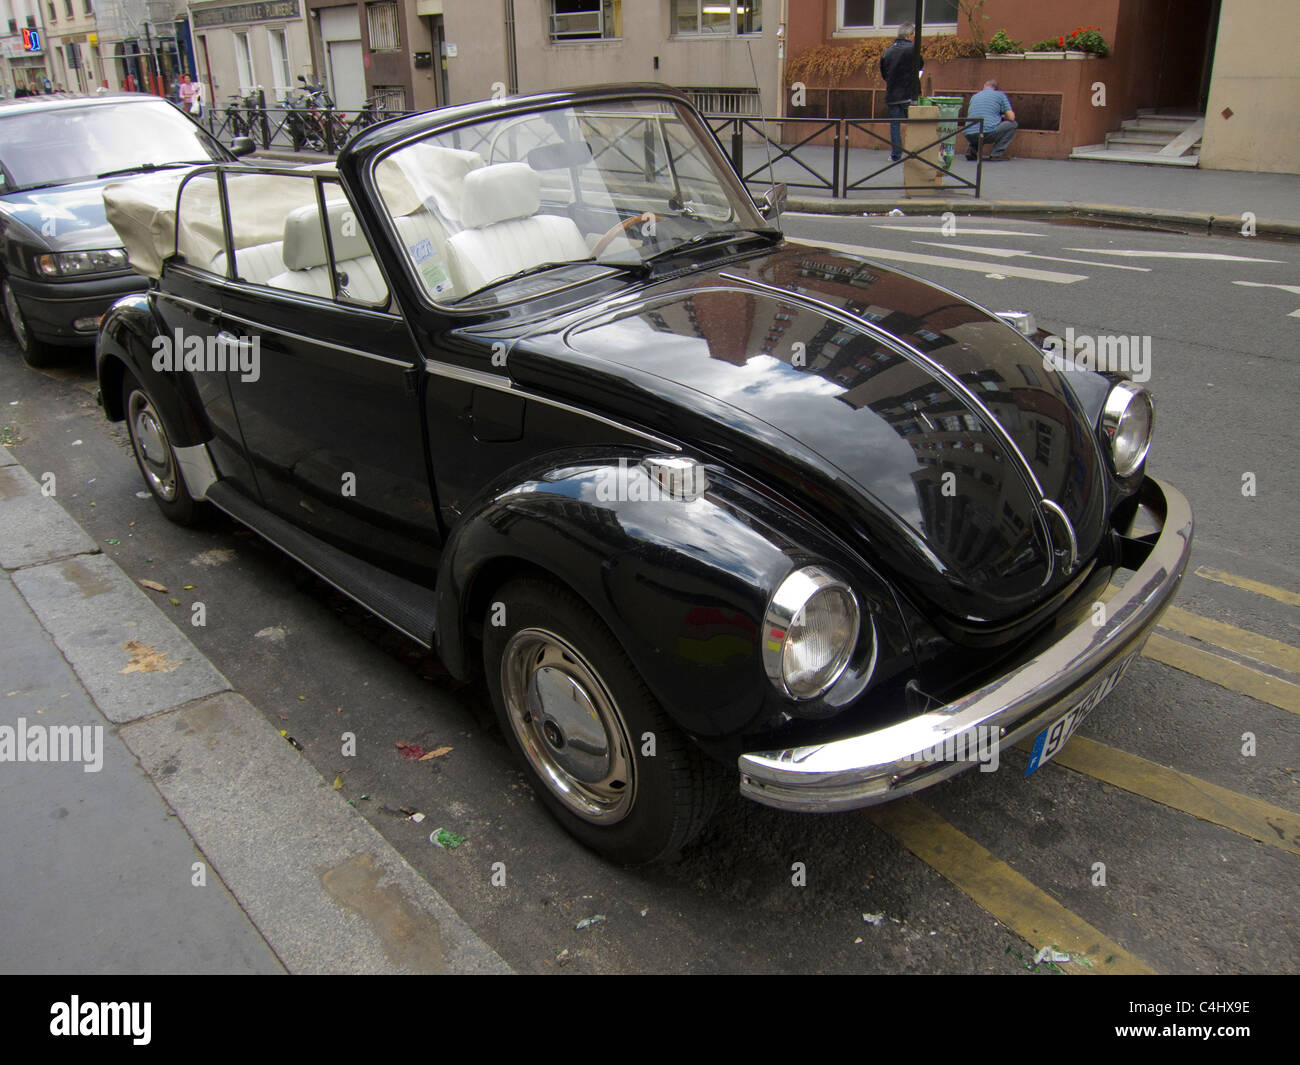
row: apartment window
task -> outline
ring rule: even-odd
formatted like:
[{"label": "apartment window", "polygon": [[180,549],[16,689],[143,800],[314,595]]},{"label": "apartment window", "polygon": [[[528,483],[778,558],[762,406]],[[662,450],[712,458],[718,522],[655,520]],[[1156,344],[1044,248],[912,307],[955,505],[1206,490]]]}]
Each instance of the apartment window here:
[{"label": "apartment window", "polygon": [[273,90],[278,98],[282,98],[293,90],[288,52],[286,33],[283,28],[271,28],[267,31],[274,86]]},{"label": "apartment window", "polygon": [[17,34],[18,30],[17,21],[14,17],[13,18],[8,19],[8,30],[11,35]]},{"label": "apartment window", "polygon": [[66,18],[75,18],[75,13],[73,7],[73,0],[64,0]]},{"label": "apartment window", "polygon": [[[55,3],[51,0],[47,4],[50,21],[57,21],[57,15]],[[29,15],[29,24],[31,19]]]},{"label": "apartment window", "polygon": [[83,5],[83,14],[90,15],[94,14],[92,0],[84,0]]},{"label": "apartment window", "polygon": [[[915,0],[838,0],[838,29],[850,31],[897,31],[898,25],[915,19]],[[926,30],[933,28],[955,32],[958,19],[958,0],[924,0],[923,12]]]},{"label": "apartment window", "polygon": [[36,20],[34,15],[28,14],[25,18],[27,28],[32,29],[37,29]]},{"label": "apartment window", "polygon": [[622,34],[622,0],[551,0],[550,35],[553,41],[621,38]]},{"label": "apartment window", "polygon": [[762,33],[762,0],[671,0],[671,32],[678,36],[756,34]]},{"label": "apartment window", "polygon": [[248,32],[237,32],[233,34],[236,65],[241,93],[248,93],[256,86]]},{"label": "apartment window", "polygon": [[400,36],[398,26],[398,5],[394,2],[383,2],[366,4],[370,49],[377,52],[400,51]]}]

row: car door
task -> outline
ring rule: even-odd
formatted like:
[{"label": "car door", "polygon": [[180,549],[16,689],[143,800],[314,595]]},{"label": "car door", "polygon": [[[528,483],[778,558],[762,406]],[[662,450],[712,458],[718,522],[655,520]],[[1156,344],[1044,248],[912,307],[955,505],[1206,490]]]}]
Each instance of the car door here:
[{"label": "car door", "polygon": [[[226,353],[218,351],[227,260],[218,175],[214,169],[193,174],[182,184],[178,199],[177,254],[164,262],[159,284],[151,295],[154,309],[165,328],[153,357],[165,356],[172,364],[158,369],[188,371],[177,379],[191,382],[211,433],[207,446],[222,480],[247,497],[260,500],[260,492],[253,469],[247,458],[233,402],[228,373],[217,358],[207,359],[210,346],[214,356]],[[187,364],[187,345],[191,353]]]},{"label": "car door", "polygon": [[225,174],[235,261],[221,308],[221,337],[239,355],[240,369],[227,375],[242,436],[265,506],[280,517],[357,556],[415,581],[435,577],[440,542],[415,382],[416,349],[403,320],[392,305],[386,281],[354,211],[336,179],[268,170]]}]

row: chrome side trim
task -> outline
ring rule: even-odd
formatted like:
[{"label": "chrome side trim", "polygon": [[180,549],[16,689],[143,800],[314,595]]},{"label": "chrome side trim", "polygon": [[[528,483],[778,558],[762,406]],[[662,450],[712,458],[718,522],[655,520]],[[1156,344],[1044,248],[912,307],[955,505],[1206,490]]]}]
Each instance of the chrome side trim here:
[{"label": "chrome side trim", "polygon": [[[271,328],[264,324],[171,293],[158,291],[157,295],[191,307],[207,311],[222,318],[258,329],[281,334],[308,343],[315,344],[345,353],[392,365],[407,367],[414,366],[414,359],[407,361],[392,358],[337,344],[318,338],[279,328]],[[383,315],[390,318],[395,316]]]},{"label": "chrome side trim", "polygon": [[207,490],[218,478],[206,444],[173,448],[177,463],[188,492],[192,499],[200,501],[205,500]]},{"label": "chrome side trim", "polygon": [[644,431],[573,405],[542,396],[516,387],[510,382],[497,375],[478,370],[430,361],[425,366],[427,373],[516,395],[525,400],[536,402],[571,413],[574,413],[640,438],[658,447],[677,452],[682,450],[681,446]]},{"label": "chrome side trim", "polygon": [[971,761],[925,758],[935,748],[973,738],[979,730],[993,729],[1001,748],[1041,731],[1078,701],[1098,697],[1140,651],[1157,620],[1174,597],[1188,561],[1193,537],[1193,517],[1186,499],[1173,488],[1148,476],[1139,490],[1141,501],[1163,522],[1156,540],[1124,586],[1108,603],[1106,621],[1096,626],[1091,611],[1042,650],[1025,652],[1023,663],[983,687],[947,705],[932,708],[891,725],[822,744],[747,753],[739,756],[740,789],[743,796],[780,809],[811,811],[851,809],[894,800],[971,768]]}]

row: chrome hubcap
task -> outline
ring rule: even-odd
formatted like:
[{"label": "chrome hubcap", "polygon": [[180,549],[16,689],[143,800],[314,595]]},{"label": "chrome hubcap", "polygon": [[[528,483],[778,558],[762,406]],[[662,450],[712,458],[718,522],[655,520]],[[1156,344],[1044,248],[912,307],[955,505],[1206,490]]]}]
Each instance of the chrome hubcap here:
[{"label": "chrome hubcap", "polygon": [[592,823],[613,824],[625,818],[635,799],[635,781],[631,742],[618,707],[594,668],[569,643],[544,629],[530,628],[513,635],[503,652],[501,666],[502,692],[509,721],[524,753],[549,789],[576,815]]},{"label": "chrome hubcap", "polygon": [[28,332],[22,314],[10,285],[5,284],[3,293],[6,312],[13,331],[21,347],[25,350],[29,344]]},{"label": "chrome hubcap", "polygon": [[128,416],[136,452],[150,487],[163,500],[169,502],[175,499],[177,488],[176,471],[168,438],[160,420],[146,395],[137,390],[130,396]]}]

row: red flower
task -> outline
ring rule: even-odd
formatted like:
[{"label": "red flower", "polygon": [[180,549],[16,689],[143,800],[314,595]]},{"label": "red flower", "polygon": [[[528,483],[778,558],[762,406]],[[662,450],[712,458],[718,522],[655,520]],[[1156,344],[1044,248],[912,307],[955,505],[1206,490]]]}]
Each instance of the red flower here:
[{"label": "red flower", "polygon": [[1058,45],[1063,48],[1065,43],[1065,38],[1063,35],[1058,38]]}]

